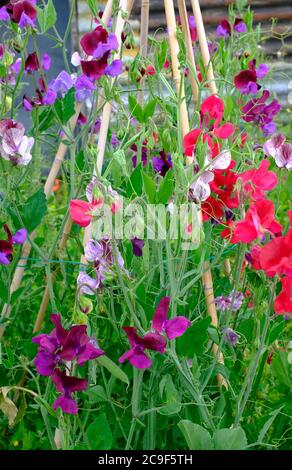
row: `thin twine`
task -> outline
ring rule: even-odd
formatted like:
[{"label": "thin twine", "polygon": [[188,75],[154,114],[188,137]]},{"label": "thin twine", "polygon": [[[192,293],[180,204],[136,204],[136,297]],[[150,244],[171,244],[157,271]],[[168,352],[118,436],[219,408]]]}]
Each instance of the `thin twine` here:
[{"label": "thin twine", "polygon": [[[50,260],[50,259],[35,258],[27,257],[21,257],[20,260],[31,261],[38,262],[42,262],[43,264],[44,265],[48,263],[58,263],[62,264],[62,263],[70,265],[79,266],[81,270],[86,270],[89,266],[79,261],[63,260],[58,259],[58,260],[54,259]],[[237,247],[237,244],[234,244],[233,246],[223,251],[222,255],[228,253]],[[210,255],[209,260],[215,259],[217,257],[215,256],[211,256]],[[16,267],[23,267],[25,266],[17,264]]]}]

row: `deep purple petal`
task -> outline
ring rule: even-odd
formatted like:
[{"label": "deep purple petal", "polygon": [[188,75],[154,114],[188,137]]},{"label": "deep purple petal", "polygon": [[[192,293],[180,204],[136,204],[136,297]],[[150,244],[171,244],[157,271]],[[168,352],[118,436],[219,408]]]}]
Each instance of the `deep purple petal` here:
[{"label": "deep purple petal", "polygon": [[66,396],[62,395],[55,400],[52,406],[52,407],[54,411],[59,407],[66,413],[71,415],[79,413],[78,412],[78,407],[76,401],[70,396]]},{"label": "deep purple petal", "polygon": [[129,358],[129,362],[135,367],[139,369],[145,369],[149,368],[152,364],[152,362],[143,351],[139,352],[134,352]]},{"label": "deep purple petal", "polygon": [[160,334],[163,330],[163,325],[166,320],[167,320],[170,301],[170,297],[164,296],[160,301],[154,313],[154,315],[152,321],[152,328]]}]

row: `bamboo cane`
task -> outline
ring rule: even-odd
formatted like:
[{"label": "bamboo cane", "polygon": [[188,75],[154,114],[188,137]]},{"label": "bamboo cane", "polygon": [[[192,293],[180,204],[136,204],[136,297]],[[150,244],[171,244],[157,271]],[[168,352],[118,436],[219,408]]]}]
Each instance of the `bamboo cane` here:
[{"label": "bamboo cane", "polygon": [[[165,9],[170,46],[171,52],[173,72],[173,76],[177,78],[176,85],[177,92],[182,88],[180,83],[181,77],[178,66],[178,60],[177,56],[179,51],[179,47],[176,35],[175,12],[173,2],[173,0],[165,0]],[[216,327],[218,326],[218,319],[215,304],[212,275],[208,261],[204,266],[204,271],[202,277],[203,284],[208,314],[210,315],[212,324]],[[186,135],[189,131],[189,122],[187,110],[184,100],[180,104],[181,126],[182,136]],[[222,354],[217,345],[215,343],[212,348],[214,357],[218,360],[219,363],[224,364],[224,359]],[[223,376],[219,373],[217,376],[219,386],[225,386],[227,389],[227,383]],[[188,164],[192,163],[193,159],[191,156],[187,161]],[[215,84],[213,75],[212,74],[213,83]],[[200,31],[202,31],[201,27]]]},{"label": "bamboo cane", "polygon": [[209,82],[209,86],[212,94],[217,94],[217,88],[216,83],[214,79],[214,75],[212,63],[210,59],[210,55],[204,25],[200,7],[199,0],[191,0],[192,7],[197,29],[200,48],[203,60],[204,66],[206,70],[207,78]]},{"label": "bamboo cane", "polygon": [[184,37],[186,44],[187,58],[190,63],[193,70],[190,71],[190,81],[191,85],[192,93],[194,100],[195,108],[198,101],[199,93],[196,70],[195,58],[194,57],[193,48],[188,21],[188,17],[186,7],[184,0],[178,0],[178,5],[180,18]]},{"label": "bamboo cane", "polygon": [[[33,333],[39,331],[44,320],[46,310],[50,299],[49,288],[47,283],[43,296],[37,317],[34,326]],[[62,252],[66,246],[67,240],[71,230],[73,221],[69,216],[64,227],[63,233],[62,237],[60,241],[59,248],[60,252]],[[110,19],[112,12],[112,0],[108,0],[103,13],[102,18],[103,23],[107,24]],[[51,278],[51,282],[53,285],[56,277],[54,273]]]}]

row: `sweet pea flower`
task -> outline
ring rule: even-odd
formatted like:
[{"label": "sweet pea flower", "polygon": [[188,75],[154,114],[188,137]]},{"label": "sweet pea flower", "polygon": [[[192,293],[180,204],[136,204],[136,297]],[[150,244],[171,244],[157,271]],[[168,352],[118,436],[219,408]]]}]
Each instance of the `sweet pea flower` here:
[{"label": "sweet pea flower", "polygon": [[10,16],[7,10],[6,6],[2,6],[0,9],[0,21],[8,22],[10,20]]},{"label": "sweet pea flower", "polygon": [[274,310],[277,315],[290,314],[292,314],[292,278],[287,277],[283,277],[281,280],[282,289],[281,291],[276,298],[274,304]]},{"label": "sweet pea flower", "polygon": [[71,376],[66,375],[66,372],[56,368],[52,376],[52,380],[55,386],[57,391],[61,393],[61,395],[54,402],[52,407],[55,411],[59,406],[66,414],[74,414],[78,413],[78,407],[77,402],[73,399],[72,394],[73,392],[86,390],[87,386],[87,380],[78,378]]},{"label": "sweet pea flower", "polygon": [[151,325],[152,325],[152,328],[155,332],[160,334],[165,333],[168,339],[171,340],[181,336],[185,333],[186,329],[192,324],[187,318],[183,316],[179,316],[175,317],[170,320],[167,320],[170,301],[170,297],[165,296],[161,299],[154,313]]},{"label": "sweet pea flower", "polygon": [[232,347],[236,346],[237,343],[240,337],[239,336],[234,330],[230,328],[226,328],[224,333],[225,335],[225,341],[229,343]]},{"label": "sweet pea flower", "polygon": [[25,67],[24,65],[25,71],[29,74],[39,70],[40,66],[40,64],[36,52],[32,52],[34,53],[29,54],[25,62]]},{"label": "sweet pea flower", "polygon": [[0,153],[2,157],[6,160],[10,161],[13,165],[26,166],[30,161],[32,157],[31,150],[34,144],[34,138],[25,136],[25,129],[22,124],[17,122],[10,119],[4,119],[0,121]]},{"label": "sweet pea flower", "polygon": [[273,122],[273,118],[277,115],[281,108],[281,106],[277,100],[273,100],[270,104],[265,104],[271,94],[266,90],[264,90],[261,97],[249,101],[246,105],[241,108],[243,114],[242,119],[247,122],[253,122],[259,125],[263,132],[264,136],[272,134],[276,132],[276,127]]},{"label": "sweet pea flower", "polygon": [[266,155],[270,156],[275,159],[276,165],[280,168],[285,168],[288,170],[292,170],[292,144],[286,142],[286,137],[282,134],[275,134],[264,144],[263,149]]},{"label": "sweet pea flower", "polygon": [[45,94],[43,99],[43,103],[47,105],[53,105],[59,94],[62,98],[73,86],[74,82],[73,78],[64,70],[60,72],[58,76],[49,83],[48,88]]},{"label": "sweet pea flower", "polygon": [[82,102],[89,98],[94,90],[96,90],[96,86],[94,84],[86,75],[82,74],[83,75],[78,76],[74,84],[75,90],[76,90],[75,94],[76,100]]},{"label": "sweet pea flower", "polygon": [[36,1],[34,0],[25,0],[23,1],[19,1],[12,4],[12,12],[11,17],[14,22],[18,24],[21,29],[29,26],[34,27],[37,16],[37,12],[35,7]]},{"label": "sweet pea flower", "polygon": [[231,27],[229,22],[225,19],[220,22],[216,29],[216,36],[226,38],[230,36],[231,32]]},{"label": "sweet pea flower", "polygon": [[145,243],[144,240],[136,238],[134,238],[130,240],[132,244],[133,254],[138,257],[144,256],[143,255],[143,250],[142,252]]},{"label": "sweet pea flower", "polygon": [[166,341],[164,337],[159,334],[153,333],[148,333],[143,337],[139,336],[135,327],[122,327],[128,338],[131,348],[130,350],[125,352],[119,359],[119,363],[124,363],[127,359],[135,367],[139,369],[144,369],[149,368],[152,364],[152,360],[145,354],[144,350],[151,350],[163,354],[165,350],[166,346]]},{"label": "sweet pea flower", "polygon": [[159,152],[159,157],[154,156],[152,162],[154,171],[162,176],[166,176],[165,175],[169,169],[173,167],[171,156],[170,154],[166,154],[165,150],[163,150]]},{"label": "sweet pea flower", "polygon": [[13,256],[13,245],[17,244],[21,245],[26,241],[27,235],[27,230],[24,228],[18,230],[13,236],[7,224],[4,224],[4,229],[6,233],[7,237],[7,240],[0,240],[0,264],[2,264],[7,265],[11,263]]},{"label": "sweet pea flower", "polygon": [[269,161],[265,159],[261,161],[259,168],[255,169],[248,170],[239,175],[238,176],[242,183],[245,195],[251,197],[253,201],[265,198],[266,192],[272,190],[276,186],[278,182],[278,178],[276,174],[272,171],[267,171],[270,165]]},{"label": "sweet pea flower", "polygon": [[229,310],[232,305],[232,311],[234,312],[238,311],[241,307],[244,299],[244,296],[242,292],[236,292],[235,297],[232,291],[228,296],[219,296],[215,298],[215,304],[218,309],[222,311],[224,311]]},{"label": "sweet pea flower", "polygon": [[44,71],[46,71],[50,70],[51,66],[52,60],[49,54],[45,53],[44,53],[41,60],[41,64]]},{"label": "sweet pea flower", "polygon": [[236,17],[234,23],[233,27],[235,31],[239,33],[243,33],[247,32],[247,27],[245,23],[240,17]]}]

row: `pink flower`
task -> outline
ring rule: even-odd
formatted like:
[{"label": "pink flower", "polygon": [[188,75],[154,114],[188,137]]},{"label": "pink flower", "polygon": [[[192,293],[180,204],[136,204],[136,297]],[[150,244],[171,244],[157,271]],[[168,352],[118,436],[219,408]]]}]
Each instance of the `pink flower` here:
[{"label": "pink flower", "polygon": [[139,369],[144,369],[149,368],[152,364],[151,359],[145,354],[144,350],[149,350],[156,351],[163,355],[166,345],[166,341],[164,337],[159,334],[154,333],[150,333],[146,334],[143,338],[138,335],[135,327],[122,327],[128,338],[131,348],[130,350],[125,352],[119,359],[119,362],[122,363],[128,360],[135,367]]},{"label": "pink flower", "polygon": [[275,159],[276,165],[280,168],[285,168],[291,171],[292,167],[292,144],[286,142],[286,137],[282,134],[274,134],[264,145],[263,149],[266,155],[270,156]]},{"label": "pink flower", "polygon": [[266,191],[272,190],[276,186],[278,182],[277,175],[273,172],[268,170],[270,163],[268,160],[262,160],[258,169],[252,169],[242,173],[239,177],[241,179],[245,193],[250,196],[254,200],[264,199]]},{"label": "pink flower", "polygon": [[152,327],[157,334],[165,333],[168,339],[171,340],[181,336],[185,333],[186,329],[192,324],[186,317],[182,316],[177,316],[170,320],[167,320],[170,301],[170,297],[163,297],[160,301],[155,311],[152,321]]},{"label": "pink flower", "polygon": [[276,314],[278,315],[283,314],[288,314],[286,313],[292,314],[292,278],[286,277],[285,277],[281,279],[282,289],[278,296],[276,298],[274,304],[274,309]]},{"label": "pink flower", "polygon": [[95,205],[90,203],[86,201],[78,200],[71,200],[70,203],[70,215],[74,223],[78,224],[82,227],[86,227],[87,226],[91,223],[92,217],[92,211],[94,210],[95,206]]}]

